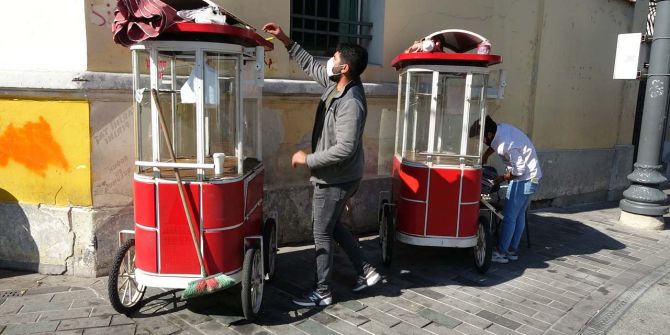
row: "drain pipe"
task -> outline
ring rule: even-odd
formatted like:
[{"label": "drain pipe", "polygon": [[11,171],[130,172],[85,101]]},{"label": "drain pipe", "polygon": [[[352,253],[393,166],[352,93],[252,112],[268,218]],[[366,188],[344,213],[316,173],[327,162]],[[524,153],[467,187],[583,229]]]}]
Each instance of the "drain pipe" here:
[{"label": "drain pipe", "polygon": [[620,223],[642,229],[663,229],[664,224],[663,217],[668,211],[667,195],[658,187],[667,180],[660,171],[661,167],[659,158],[663,142],[668,108],[670,88],[670,0],[656,0],[656,16],[654,24],[654,33],[651,46],[647,86],[643,110],[639,147],[634,170],[627,178],[633,183],[623,194],[624,199],[620,201],[621,214]]}]

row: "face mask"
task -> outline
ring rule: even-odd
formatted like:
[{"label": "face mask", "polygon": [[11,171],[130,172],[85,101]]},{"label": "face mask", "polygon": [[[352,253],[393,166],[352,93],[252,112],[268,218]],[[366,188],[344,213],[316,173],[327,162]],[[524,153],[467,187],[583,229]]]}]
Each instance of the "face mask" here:
[{"label": "face mask", "polygon": [[[337,82],[339,79],[341,75],[341,69],[342,65],[336,66],[334,64],[334,59],[332,56],[327,62],[326,67],[327,73],[331,81]],[[335,66],[336,67],[340,68],[340,72],[336,73],[334,71]]]}]

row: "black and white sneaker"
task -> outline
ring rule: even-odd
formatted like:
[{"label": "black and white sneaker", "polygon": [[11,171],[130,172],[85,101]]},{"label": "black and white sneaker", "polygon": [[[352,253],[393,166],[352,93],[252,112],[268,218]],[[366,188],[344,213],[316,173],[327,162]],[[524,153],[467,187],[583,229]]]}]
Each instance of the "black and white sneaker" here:
[{"label": "black and white sneaker", "polygon": [[332,296],[329,291],[320,293],[316,290],[307,294],[302,298],[297,298],[292,300],[292,302],[300,306],[307,307],[322,306],[326,306],[332,304]]},{"label": "black and white sneaker", "polygon": [[374,267],[371,266],[366,269],[365,274],[358,276],[356,284],[352,290],[354,292],[358,292],[368,287],[375,285],[381,278],[380,274],[376,270]]}]

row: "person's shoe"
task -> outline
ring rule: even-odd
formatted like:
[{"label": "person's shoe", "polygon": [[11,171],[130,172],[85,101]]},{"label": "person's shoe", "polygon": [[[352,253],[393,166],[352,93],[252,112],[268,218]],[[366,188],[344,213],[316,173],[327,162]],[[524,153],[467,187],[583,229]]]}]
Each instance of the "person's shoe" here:
[{"label": "person's shoe", "polygon": [[358,292],[368,287],[375,285],[381,278],[380,274],[376,270],[374,267],[371,266],[366,270],[364,275],[359,275],[357,279],[356,285],[352,289],[353,292]]},{"label": "person's shoe", "polygon": [[509,262],[509,260],[506,256],[505,254],[502,254],[494,250],[493,252],[492,259],[491,261],[497,263],[505,264]]},{"label": "person's shoe", "polygon": [[326,306],[332,304],[332,294],[328,291],[321,293],[315,290],[307,294],[302,298],[297,298],[292,300],[293,303],[303,307]]},{"label": "person's shoe", "polygon": [[509,251],[506,256],[508,260],[513,261],[517,261],[519,257],[517,252],[515,251]]}]

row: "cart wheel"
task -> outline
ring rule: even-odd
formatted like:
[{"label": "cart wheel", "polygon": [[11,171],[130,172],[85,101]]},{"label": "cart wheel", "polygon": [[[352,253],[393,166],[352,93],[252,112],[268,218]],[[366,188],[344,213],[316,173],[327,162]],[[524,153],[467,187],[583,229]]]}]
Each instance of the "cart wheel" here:
[{"label": "cart wheel", "polygon": [[395,218],[391,210],[391,206],[385,205],[387,206],[383,206],[382,213],[379,224],[380,228],[379,234],[380,238],[382,260],[383,264],[387,266],[390,265],[393,255],[395,236],[396,227],[395,226]]},{"label": "cart wheel", "polygon": [[491,263],[493,248],[493,239],[491,234],[489,221],[484,217],[479,217],[479,221],[477,235],[477,244],[473,247],[473,251],[475,263],[475,266],[480,273],[486,273],[490,267]]},{"label": "cart wheel", "polygon": [[144,294],[146,287],[138,284],[135,278],[135,239],[129,239],[120,247],[115,256],[114,262],[109,276],[108,287],[108,293],[111,305],[117,312],[128,315],[135,311],[139,308],[139,303]]},{"label": "cart wheel", "polygon": [[269,218],[265,222],[263,234],[263,243],[264,241],[263,249],[265,254],[264,256],[264,260],[265,280],[268,281],[272,279],[276,270],[278,245],[277,240],[277,230],[276,224],[274,219]]},{"label": "cart wheel", "polygon": [[247,320],[252,321],[257,317],[262,303],[263,295],[264,278],[263,263],[261,257],[261,253],[259,249],[253,247],[246,250],[244,259],[243,268],[242,286],[241,297],[243,314]]}]

